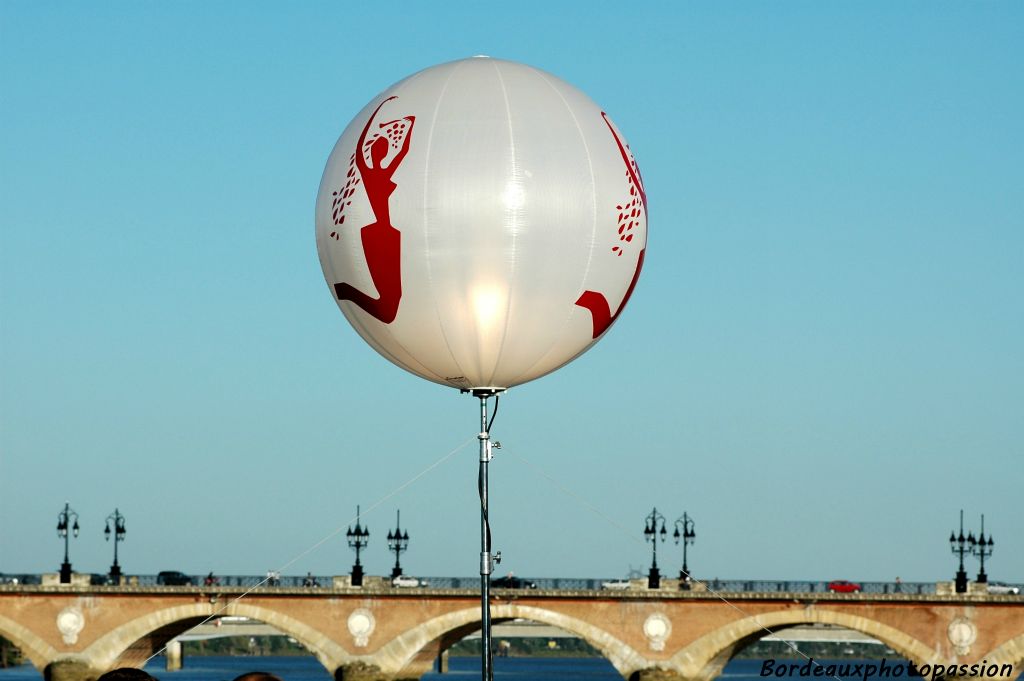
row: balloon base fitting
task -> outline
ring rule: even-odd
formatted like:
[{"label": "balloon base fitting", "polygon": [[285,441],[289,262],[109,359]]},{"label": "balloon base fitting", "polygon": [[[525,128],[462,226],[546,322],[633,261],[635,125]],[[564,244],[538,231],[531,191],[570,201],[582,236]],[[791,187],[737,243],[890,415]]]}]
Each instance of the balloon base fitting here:
[{"label": "balloon base fitting", "polygon": [[508,390],[506,387],[478,387],[480,388],[464,389],[460,389],[460,393],[463,394],[470,393],[472,396],[485,399]]}]

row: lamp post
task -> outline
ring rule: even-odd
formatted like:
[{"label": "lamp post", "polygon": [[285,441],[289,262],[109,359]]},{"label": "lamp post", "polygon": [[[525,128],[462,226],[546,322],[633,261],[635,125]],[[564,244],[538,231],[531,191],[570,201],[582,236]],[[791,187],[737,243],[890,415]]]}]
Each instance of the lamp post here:
[{"label": "lamp post", "polygon": [[[107,517],[104,533],[106,542],[110,540],[113,533],[114,539],[114,559],[109,573],[112,582],[116,585],[120,584],[121,570],[118,560],[118,544],[124,540],[126,532],[124,517],[116,507],[115,510],[111,515]],[[111,531],[111,522],[113,522],[114,529]]]},{"label": "lamp post", "polygon": [[684,556],[683,564],[680,574],[680,588],[688,591],[691,579],[687,563],[687,546],[694,543],[695,539],[694,521],[685,511],[683,516],[675,521],[675,530],[673,536],[677,545],[682,541]]},{"label": "lamp post", "polygon": [[407,531],[403,532],[400,527],[400,510],[396,512],[396,527],[393,532],[389,530],[387,537],[388,546],[390,551],[394,552],[396,556],[396,561],[391,575],[393,579],[402,575],[402,570],[400,564],[400,554],[408,549],[409,536]]},{"label": "lamp post", "polygon": [[67,501],[63,510],[59,513],[58,518],[57,531],[58,537],[64,540],[65,549],[64,560],[60,569],[60,583],[67,584],[71,583],[72,568],[69,558],[69,529],[75,538],[77,538],[80,530],[77,512],[71,509]]},{"label": "lamp post", "polygon": [[360,560],[360,551],[368,545],[368,540],[370,533],[368,529],[361,526],[360,521],[360,508],[357,504],[357,523],[353,529],[350,525],[346,533],[349,547],[354,549],[356,553],[356,561],[352,568],[351,581],[352,586],[362,586],[363,570]]},{"label": "lamp post", "polygon": [[959,555],[959,567],[955,577],[955,589],[956,593],[966,593],[967,589],[967,576],[964,568],[963,559],[964,553],[970,551],[970,544],[975,542],[973,535],[969,533],[966,539],[963,533],[963,511],[961,508],[960,515],[960,530],[958,535],[951,533],[949,541],[952,553]]},{"label": "lamp post", "polygon": [[[657,512],[656,508],[652,508],[652,513],[645,518],[645,526],[644,530],[645,540],[652,544],[652,563],[648,578],[648,589],[656,589],[660,588],[660,574],[657,565],[656,555],[657,551],[657,543],[659,536],[663,543],[667,535],[664,516]],[[659,519],[661,523],[659,531],[658,524]]]},{"label": "lamp post", "polygon": [[994,541],[991,534],[987,539],[984,532],[984,513],[981,516],[981,532],[976,542],[971,544],[971,553],[980,558],[980,571],[977,577],[977,583],[987,583],[987,575],[984,569],[985,558],[992,555],[994,545]]}]

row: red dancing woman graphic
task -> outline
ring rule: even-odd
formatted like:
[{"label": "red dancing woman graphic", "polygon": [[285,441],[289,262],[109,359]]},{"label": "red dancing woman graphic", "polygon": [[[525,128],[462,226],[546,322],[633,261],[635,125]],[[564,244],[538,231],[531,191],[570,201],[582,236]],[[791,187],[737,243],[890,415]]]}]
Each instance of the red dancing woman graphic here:
[{"label": "red dancing woman graphic", "polygon": [[[345,208],[351,203],[350,199],[361,179],[365,190],[375,221],[361,228],[360,235],[368,270],[378,296],[374,298],[346,283],[335,283],[334,288],[338,300],[349,300],[383,323],[390,324],[396,317],[402,294],[401,269],[401,232],[391,224],[389,201],[397,186],[391,178],[408,153],[415,117],[409,116],[377,125],[382,131],[366,141],[371,125],[385,103],[398,97],[391,96],[380,103],[367,122],[360,136],[349,170],[345,187],[334,195],[334,223],[340,226],[345,220]],[[390,147],[400,148],[388,165],[383,165]],[[337,232],[330,234],[337,240]]]},{"label": "red dancing woman graphic", "polygon": [[[639,222],[640,214],[646,221],[647,213],[647,199],[640,171],[627,146],[623,144],[606,114],[602,112],[602,116],[614,138],[626,167],[626,174],[629,185],[630,201],[616,207],[620,212],[618,216],[620,243],[628,243],[632,241],[632,230]],[[603,293],[587,290],[581,295],[575,304],[591,311],[593,327],[592,337],[596,339],[615,321],[630,298],[637,282],[644,262],[645,249],[640,249],[636,268],[625,295],[615,313],[611,313],[609,303]],[[616,246],[611,250],[621,257],[624,248]]]}]

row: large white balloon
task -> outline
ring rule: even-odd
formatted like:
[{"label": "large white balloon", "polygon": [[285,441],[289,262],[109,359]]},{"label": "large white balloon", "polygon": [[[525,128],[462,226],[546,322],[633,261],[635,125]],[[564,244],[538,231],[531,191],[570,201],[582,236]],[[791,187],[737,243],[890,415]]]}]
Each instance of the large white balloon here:
[{"label": "large white balloon", "polygon": [[371,101],[345,129],[328,159],[316,203],[316,237],[321,264],[331,292],[348,321],[371,346],[393,363],[428,380],[461,389],[513,387],[553,371],[587,350],[616,319],[633,291],[643,263],[647,233],[646,196],[640,172],[626,141],[607,115],[583,93],[548,73],[518,63],[480,57],[434,66],[402,80]]}]

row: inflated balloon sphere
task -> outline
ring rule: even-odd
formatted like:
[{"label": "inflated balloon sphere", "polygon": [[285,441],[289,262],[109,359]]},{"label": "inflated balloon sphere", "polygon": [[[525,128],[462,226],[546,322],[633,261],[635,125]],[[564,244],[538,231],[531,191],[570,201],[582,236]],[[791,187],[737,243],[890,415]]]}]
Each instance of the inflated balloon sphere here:
[{"label": "inflated balloon sphere", "polygon": [[430,67],[399,82],[372,100],[345,129],[327,161],[316,204],[316,234],[320,261],[331,293],[348,321],[375,350],[398,366],[429,380],[460,389],[513,387],[544,375],[575,359],[605,333],[628,301],[642,268],[647,238],[647,200],[640,171],[624,137],[605,112],[583,93],[550,74],[522,64],[480,57]]}]

